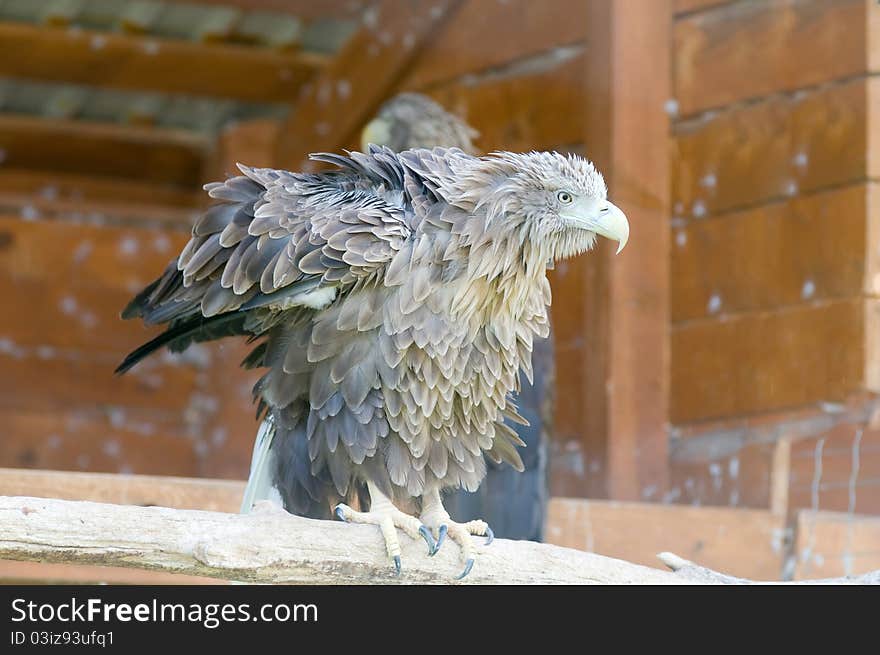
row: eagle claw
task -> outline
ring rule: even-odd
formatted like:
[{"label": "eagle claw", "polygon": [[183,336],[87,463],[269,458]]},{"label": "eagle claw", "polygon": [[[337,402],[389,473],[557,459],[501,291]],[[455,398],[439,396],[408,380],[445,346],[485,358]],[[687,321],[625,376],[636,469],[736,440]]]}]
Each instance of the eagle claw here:
[{"label": "eagle claw", "polygon": [[345,516],[343,509],[340,505],[335,508],[335,514],[340,520],[344,522],[348,522],[348,520]]},{"label": "eagle claw", "polygon": [[395,571],[397,576],[400,576],[402,566],[401,561],[401,557],[398,555],[393,556],[393,560]]},{"label": "eagle claw", "polygon": [[486,538],[485,545],[487,546],[491,544],[494,540],[494,533],[491,528],[492,527],[486,526],[486,535],[485,533]]},{"label": "eagle claw", "polygon": [[437,553],[444,542],[446,538],[448,530],[448,526],[444,524],[438,528],[438,538],[435,545],[429,554],[429,556],[433,556]]},{"label": "eagle claw", "polygon": [[455,578],[456,580],[460,580],[467,576],[473,568],[475,559],[472,557],[467,559],[464,570],[460,575]]},{"label": "eagle claw", "polygon": [[428,547],[428,555],[430,556],[434,555],[439,547],[434,540],[430,532],[426,526],[422,525],[419,529],[419,533],[425,541]]}]

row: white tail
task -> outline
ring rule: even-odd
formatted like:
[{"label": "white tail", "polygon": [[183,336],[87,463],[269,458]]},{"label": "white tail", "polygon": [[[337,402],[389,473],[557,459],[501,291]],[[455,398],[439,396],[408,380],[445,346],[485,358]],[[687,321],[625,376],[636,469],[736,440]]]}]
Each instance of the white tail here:
[{"label": "white tail", "polygon": [[243,496],[240,513],[245,514],[250,513],[254,503],[260,500],[268,500],[275,495],[272,482],[272,470],[274,466],[274,455],[270,452],[275,433],[275,424],[274,419],[270,413],[261,423],[256,436],[249,476]]}]

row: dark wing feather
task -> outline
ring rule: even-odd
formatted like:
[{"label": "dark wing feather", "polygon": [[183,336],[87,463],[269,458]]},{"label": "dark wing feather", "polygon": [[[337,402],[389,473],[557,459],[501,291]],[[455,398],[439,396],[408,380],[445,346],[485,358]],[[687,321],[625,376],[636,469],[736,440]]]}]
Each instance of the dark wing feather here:
[{"label": "dark wing feather", "polygon": [[181,350],[189,344],[235,334],[260,334],[261,321],[227,320],[219,323],[225,327],[219,331],[206,319],[236,313],[279,311],[309,303],[308,294],[333,287],[342,293],[358,281],[378,275],[410,235],[407,212],[411,211],[402,192],[403,170],[394,153],[377,149],[375,153],[325,156],[342,170],[318,175],[300,175],[277,170],[240,167],[244,175],[204,187],[216,202],[195,223],[189,243],[160,277],[137,295],[123,311],[123,318],[141,317],[146,324],[170,324],[169,331],[132,353],[119,369],[123,371],[163,344]]}]

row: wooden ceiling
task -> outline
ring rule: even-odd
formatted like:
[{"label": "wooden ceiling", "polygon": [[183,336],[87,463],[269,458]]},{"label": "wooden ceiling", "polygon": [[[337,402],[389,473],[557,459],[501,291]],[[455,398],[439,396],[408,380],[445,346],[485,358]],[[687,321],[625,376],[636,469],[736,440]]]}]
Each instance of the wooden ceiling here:
[{"label": "wooden ceiling", "polygon": [[308,81],[321,73],[359,27],[366,3],[360,0],[193,0],[182,1],[124,0],[0,0],[0,52],[16,54],[0,58],[0,177],[28,175],[41,171],[53,176],[86,176],[194,190],[203,182],[202,171],[220,131],[229,123],[256,118],[285,119]]}]

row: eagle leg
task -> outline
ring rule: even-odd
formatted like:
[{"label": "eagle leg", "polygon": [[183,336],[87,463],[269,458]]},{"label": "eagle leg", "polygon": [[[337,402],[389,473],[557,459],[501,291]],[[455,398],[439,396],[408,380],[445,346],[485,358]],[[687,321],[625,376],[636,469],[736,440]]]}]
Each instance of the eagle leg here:
[{"label": "eagle leg", "polygon": [[434,539],[427,527],[422,524],[418,519],[397,509],[388,497],[381,493],[376,486],[369,482],[367,484],[370,496],[370,512],[359,512],[344,504],[337,505],[335,509],[336,516],[345,522],[362,523],[376,525],[380,527],[386,546],[387,553],[392,559],[397,575],[401,573],[401,550],[396,529],[400,529],[413,539],[423,538],[428,546],[429,554],[436,551],[436,545]]},{"label": "eagle leg", "polygon": [[494,539],[494,533],[485,521],[479,520],[474,520],[463,523],[452,521],[442,504],[438,488],[428,492],[422,496],[422,512],[420,516],[421,523],[431,529],[436,537],[436,545],[429,554],[434,555],[442,545],[447,536],[460,546],[462,558],[465,562],[465,567],[463,571],[456,579],[461,579],[467,576],[473,567],[475,559],[473,547],[471,541],[471,535],[486,536],[485,546],[491,544]]}]

